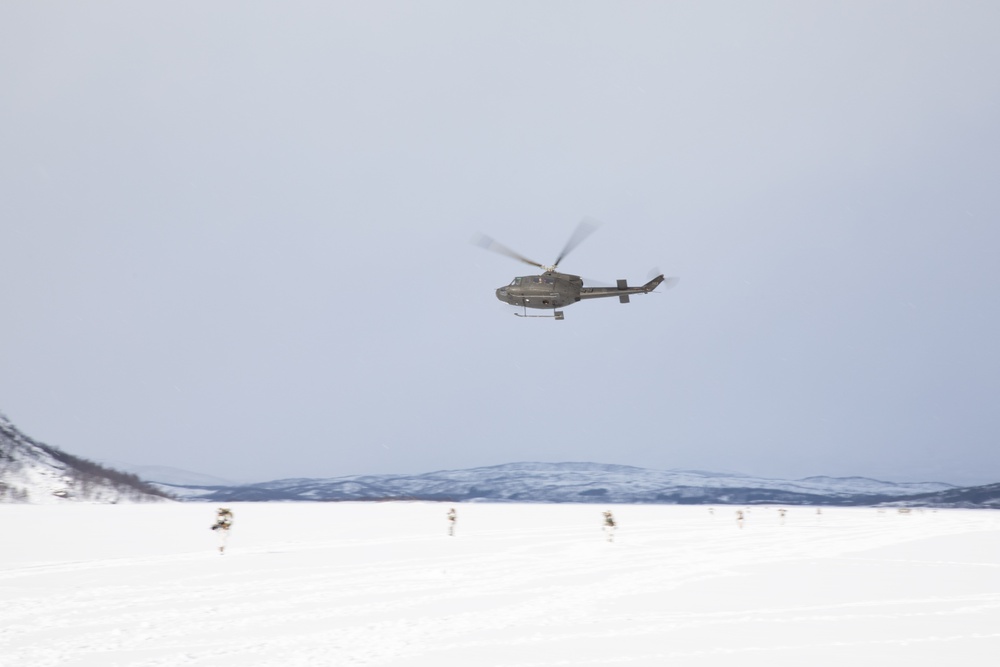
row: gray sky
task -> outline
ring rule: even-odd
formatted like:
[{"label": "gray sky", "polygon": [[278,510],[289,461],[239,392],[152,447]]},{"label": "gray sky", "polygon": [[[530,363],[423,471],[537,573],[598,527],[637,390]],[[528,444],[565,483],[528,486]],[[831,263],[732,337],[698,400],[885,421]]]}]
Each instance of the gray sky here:
[{"label": "gray sky", "polygon": [[[424,471],[528,460],[584,460],[662,468],[698,468],[787,477],[821,474],[981,483],[1000,481],[1000,315],[996,294],[1000,281],[1000,4],[993,2],[377,2],[13,3],[0,4],[0,409],[30,435],[83,457],[167,465],[244,480]],[[585,215],[604,224],[560,266],[594,280],[644,282],[652,266],[682,278],[676,289],[619,303],[612,299],[573,305],[563,321],[517,319],[493,290],[532,269],[468,244],[481,231],[539,261],[551,262]]]}]

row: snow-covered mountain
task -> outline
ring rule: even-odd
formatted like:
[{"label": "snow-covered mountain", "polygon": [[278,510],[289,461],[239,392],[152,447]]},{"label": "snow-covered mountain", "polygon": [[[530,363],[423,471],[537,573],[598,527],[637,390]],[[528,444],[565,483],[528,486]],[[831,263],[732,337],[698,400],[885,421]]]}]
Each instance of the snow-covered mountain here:
[{"label": "snow-covered mountain", "polygon": [[314,501],[400,499],[472,501],[640,503],[726,503],[847,504],[879,502],[918,494],[946,491],[957,487],[939,482],[895,483],[859,477],[813,477],[797,480],[766,479],[743,475],[684,470],[652,470],[629,466],[592,463],[535,463],[526,462],[461,470],[440,471],[416,475],[365,475],[323,479],[299,478],[236,486],[185,486],[159,485],[166,491],[193,500],[235,501],[240,500],[309,500]]},{"label": "snow-covered mountain", "polygon": [[0,413],[0,502],[19,502],[40,504],[74,502],[88,502],[105,503],[162,501],[168,498],[163,491],[143,482],[135,475],[120,472],[80,458],[34,440],[20,432],[4,415]]}]

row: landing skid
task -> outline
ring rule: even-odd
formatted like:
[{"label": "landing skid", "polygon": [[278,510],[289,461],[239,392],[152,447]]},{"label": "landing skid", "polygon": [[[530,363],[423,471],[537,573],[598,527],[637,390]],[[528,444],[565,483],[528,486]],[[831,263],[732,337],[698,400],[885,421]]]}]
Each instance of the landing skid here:
[{"label": "landing skid", "polygon": [[557,320],[564,320],[564,313],[561,311],[554,311],[554,315],[530,315],[525,312],[524,314],[514,312],[515,316],[526,318],[553,318]]}]

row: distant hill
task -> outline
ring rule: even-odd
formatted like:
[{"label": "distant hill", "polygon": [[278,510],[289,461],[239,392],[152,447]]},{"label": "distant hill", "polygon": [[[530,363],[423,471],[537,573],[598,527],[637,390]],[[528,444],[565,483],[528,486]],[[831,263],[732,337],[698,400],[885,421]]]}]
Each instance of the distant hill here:
[{"label": "distant hill", "polygon": [[5,415],[0,414],[0,502],[47,503],[88,502],[106,503],[163,501],[170,497],[163,490],[142,481],[136,475],[115,470],[64,452],[54,447],[36,441],[20,432]]},{"label": "distant hill", "polygon": [[938,492],[919,494],[903,501],[891,502],[887,505],[918,505],[935,507],[970,508],[985,508],[1000,509],[1000,483],[987,485],[949,489]]},{"label": "distant hill", "polygon": [[163,489],[187,500],[230,501],[329,501],[407,499],[454,501],[706,504],[761,504],[765,503],[842,505],[875,504],[926,494],[944,493],[957,488],[940,482],[896,483],[860,477],[813,477],[797,480],[777,480],[742,475],[683,470],[660,471],[628,466],[593,463],[538,463],[525,462],[462,470],[440,471],[415,475],[367,475],[320,479],[305,478],[287,479],[248,485],[158,485]]}]

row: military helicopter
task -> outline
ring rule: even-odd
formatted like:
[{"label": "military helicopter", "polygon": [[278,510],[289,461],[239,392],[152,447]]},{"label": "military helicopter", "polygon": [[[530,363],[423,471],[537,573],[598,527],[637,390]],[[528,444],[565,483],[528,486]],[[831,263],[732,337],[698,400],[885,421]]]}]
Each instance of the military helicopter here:
[{"label": "military helicopter", "polygon": [[[598,227],[594,222],[584,219],[578,225],[554,263],[550,266],[543,265],[520,254],[484,235],[479,235],[472,241],[483,248],[540,268],[544,271],[541,275],[515,277],[510,284],[496,289],[496,296],[500,301],[523,308],[523,313],[514,313],[520,317],[552,317],[558,320],[564,320],[564,313],[559,309],[585,299],[609,297],[618,297],[621,303],[629,303],[630,295],[650,293],[663,282],[668,289],[678,283],[678,278],[665,279],[661,273],[640,287],[628,286],[626,279],[618,279],[616,287],[585,287],[581,277],[556,271],[561,261]],[[528,315],[527,308],[538,309],[552,309],[553,315]]]}]

